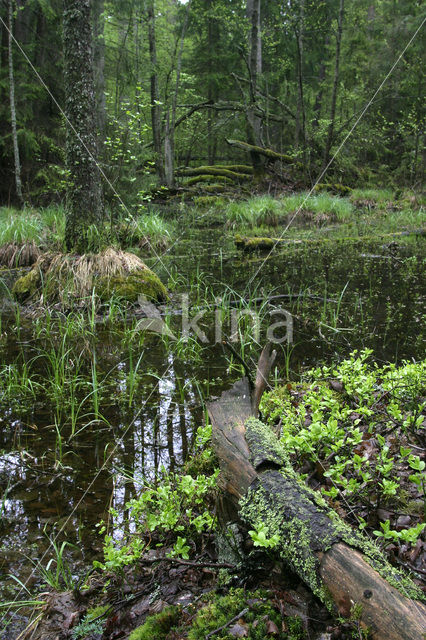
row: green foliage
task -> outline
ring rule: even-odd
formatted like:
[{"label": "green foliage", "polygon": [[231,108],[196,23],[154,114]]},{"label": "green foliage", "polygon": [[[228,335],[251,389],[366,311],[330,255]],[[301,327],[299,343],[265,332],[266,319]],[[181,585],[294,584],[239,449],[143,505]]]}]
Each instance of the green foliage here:
[{"label": "green foliage", "polygon": [[[170,553],[170,557],[189,557],[190,546],[186,544],[187,538],[180,534],[197,535],[213,530],[216,524],[215,519],[205,505],[207,495],[215,488],[218,470],[210,477],[201,474],[194,478],[189,475],[176,476],[163,470],[163,477],[158,486],[149,486],[146,482],[138,498],[129,501],[126,505],[129,523],[135,532],[126,543],[120,543],[114,539],[113,535],[106,533],[104,542],[104,562],[94,562],[95,566],[105,570],[119,570],[124,566],[133,562],[147,549],[142,537],[154,534],[160,535],[164,544],[165,536],[169,533],[169,539],[175,539],[174,545]],[[117,511],[110,509],[112,528],[119,517]],[[107,528],[101,523],[99,533],[105,533]]]},{"label": "green foliage", "polygon": [[228,594],[223,596],[213,595],[209,596],[208,603],[199,610],[188,634],[188,640],[203,640],[210,632],[223,626],[226,628],[214,636],[221,640],[231,640],[234,636],[230,631],[229,621],[240,613],[243,613],[239,621],[247,633],[246,637],[252,640],[262,640],[269,636],[268,623],[276,626],[278,633],[273,636],[281,640],[302,640],[305,636],[302,621],[296,617],[285,618],[289,631],[280,631],[282,624],[281,616],[277,609],[272,605],[269,594],[261,591],[248,592],[241,589],[231,589]]},{"label": "green foliage", "polygon": [[104,606],[99,606],[93,609],[87,611],[87,613],[78,625],[72,629],[72,640],[78,640],[83,639],[91,635],[102,634],[105,624],[105,618],[110,607],[106,605]]},{"label": "green foliage", "polygon": [[276,533],[269,538],[269,532],[267,526],[261,522],[256,530],[250,530],[248,533],[252,540],[255,547],[269,548],[273,548],[277,546],[280,540],[278,535]]},{"label": "green foliage", "polygon": [[74,589],[76,585],[71,566],[66,557],[65,550],[69,547],[74,547],[66,541],[63,542],[59,545],[54,538],[49,539],[50,548],[54,554],[44,567],[40,560],[35,561],[31,559],[34,569],[40,576],[46,585],[57,591]]},{"label": "green foliage", "polygon": [[333,221],[346,222],[352,218],[354,211],[353,206],[348,199],[324,193],[313,195],[306,193],[302,193],[279,198],[275,198],[268,196],[263,196],[251,198],[246,201],[239,201],[231,202],[227,207],[225,213],[225,219],[233,225],[253,227],[258,226],[276,226],[281,222],[291,219],[293,215],[298,214],[302,219],[308,212],[312,217],[313,222]]},{"label": "green foliage", "polygon": [[0,209],[0,246],[7,243],[19,243],[33,242],[37,245],[42,245],[49,244],[52,246],[62,245],[63,239],[65,220],[65,213],[63,207],[53,205],[42,209],[37,210],[31,209],[24,209],[20,211],[4,207]]},{"label": "green foliage", "polygon": [[[417,489],[419,497],[425,500],[425,486],[424,463],[408,449],[397,447],[392,434],[397,428],[401,436],[418,433],[423,424],[424,403],[418,400],[424,396],[426,381],[426,362],[379,366],[368,361],[372,351],[365,350],[360,353],[356,352],[336,366],[315,368],[304,375],[305,382],[294,389],[282,387],[264,395],[261,408],[271,424],[282,418],[281,442],[299,466],[307,459],[323,466],[323,477],[330,480],[322,489],[323,493],[333,499],[341,497],[350,504],[359,501],[399,504],[401,509],[406,508],[404,493],[400,491],[400,479],[407,467],[415,471],[408,479]],[[424,529],[422,525],[406,530],[389,532],[389,523],[381,523],[382,531],[374,531],[380,537],[414,543]],[[330,379],[335,381],[331,386]]]}]

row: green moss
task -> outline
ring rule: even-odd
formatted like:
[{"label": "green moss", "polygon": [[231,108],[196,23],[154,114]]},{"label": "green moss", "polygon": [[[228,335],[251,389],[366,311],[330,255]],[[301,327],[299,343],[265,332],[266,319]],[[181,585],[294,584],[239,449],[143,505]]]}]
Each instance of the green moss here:
[{"label": "green moss", "polygon": [[215,165],[214,164],[215,168],[221,169],[225,169],[233,171],[242,173],[251,174],[253,173],[253,167],[249,165],[243,164],[234,164],[232,165]]},{"label": "green moss", "polygon": [[30,270],[27,274],[18,278],[13,286],[12,291],[18,301],[22,302],[26,300],[35,294],[40,284],[41,280],[41,274],[39,269],[35,268]]},{"label": "green moss", "polygon": [[93,620],[100,617],[105,615],[110,608],[110,605],[103,605],[92,608],[88,608],[86,615],[86,620]]},{"label": "green moss", "polygon": [[181,175],[186,176],[221,176],[229,178],[232,181],[238,180],[238,181],[251,179],[251,175],[237,171],[234,171],[227,168],[220,168],[213,166],[199,166],[201,167],[191,168],[185,169],[180,172]]},{"label": "green moss", "polygon": [[275,245],[281,241],[273,238],[263,237],[244,237],[237,234],[234,239],[236,247],[245,251],[266,250],[274,248]]},{"label": "green moss", "polygon": [[269,426],[257,419],[253,417],[246,420],[246,432],[245,436],[250,450],[250,460],[255,468],[260,464],[266,460],[275,464],[282,465],[289,465],[289,460],[283,447]]},{"label": "green moss", "polygon": [[[228,625],[229,621],[240,613],[244,612],[239,622],[246,630],[248,640],[263,640],[269,635],[267,626],[270,620],[280,629],[282,629],[282,622],[281,615],[271,603],[270,594],[263,591],[248,592],[240,588],[230,590],[228,594],[223,596],[210,595],[208,603],[199,610],[188,634],[188,640],[204,640],[209,633],[225,625],[225,629],[213,636],[219,640],[232,640],[234,636],[230,631],[233,625]],[[273,636],[279,640],[301,640],[305,637],[302,622],[298,617],[286,618],[289,632],[279,631],[278,635]]]},{"label": "green moss", "polygon": [[170,606],[165,608],[161,613],[151,616],[149,616],[143,625],[135,629],[129,636],[129,640],[165,640],[165,639],[172,628],[177,625],[181,616],[181,610],[177,607]]},{"label": "green moss", "polygon": [[185,186],[192,186],[200,182],[212,182],[214,179],[218,184],[218,182],[232,184],[233,181],[226,176],[216,175],[199,175],[189,179],[185,182]]},{"label": "green moss", "polygon": [[219,207],[224,205],[225,203],[224,199],[220,197],[216,196],[200,196],[194,198],[194,204],[200,207],[211,207],[215,206]]},{"label": "green moss", "polygon": [[101,300],[106,301],[114,297],[129,302],[136,302],[141,294],[152,300],[159,301],[165,301],[168,297],[167,290],[158,277],[149,269],[147,268],[141,271],[135,271],[125,275],[118,275],[110,277],[102,277],[97,279],[94,284],[97,292]]},{"label": "green moss", "polygon": [[352,193],[352,188],[347,186],[340,183],[319,183],[315,185],[314,190],[318,192],[323,191],[330,191],[342,195],[348,195]]}]

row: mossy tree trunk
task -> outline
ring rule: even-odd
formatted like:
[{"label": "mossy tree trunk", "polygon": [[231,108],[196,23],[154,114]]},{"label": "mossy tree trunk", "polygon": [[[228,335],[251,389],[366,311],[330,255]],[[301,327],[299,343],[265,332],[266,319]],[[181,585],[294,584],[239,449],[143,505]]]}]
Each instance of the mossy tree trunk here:
[{"label": "mossy tree trunk", "polygon": [[96,103],[94,85],[92,39],[90,12],[90,0],[64,0],[63,26],[65,87],[65,104],[67,140],[66,148],[68,169],[70,173],[65,238],[67,249],[83,253],[88,249],[88,230],[91,225],[99,225],[103,218],[103,207],[101,177],[97,162]]}]

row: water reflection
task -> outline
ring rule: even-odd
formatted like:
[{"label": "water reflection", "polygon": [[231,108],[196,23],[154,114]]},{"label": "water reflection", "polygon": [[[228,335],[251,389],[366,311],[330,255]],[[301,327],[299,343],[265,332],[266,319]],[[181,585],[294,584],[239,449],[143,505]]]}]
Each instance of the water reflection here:
[{"label": "water reflection", "polygon": [[[61,537],[77,545],[78,550],[67,550],[83,567],[99,556],[101,543],[94,525],[105,517],[110,506],[124,514],[127,501],[136,495],[143,480],[154,481],[162,466],[176,471],[191,452],[196,429],[203,419],[202,399],[218,393],[240,375],[239,369],[228,372],[229,364],[220,345],[209,344],[198,361],[167,347],[158,336],[140,336],[140,345],[132,356],[134,365],[142,354],[140,367],[132,379],[129,357],[122,339],[122,327],[100,327],[86,351],[76,338],[82,357],[78,374],[91,380],[90,368],[95,354],[100,385],[100,419],[84,418],[86,409],[82,411],[75,435],[71,439],[69,422],[58,431],[55,426],[58,416],[53,397],[37,392],[35,398],[2,407],[0,415],[0,580],[8,590],[11,583],[7,575],[12,572],[24,581],[32,569],[26,555],[40,558],[50,545],[47,536],[64,529]],[[329,247],[296,248],[264,262],[262,256],[238,256],[229,245],[223,247],[228,253],[228,259],[206,248],[204,230],[193,253],[198,255],[199,279],[208,283],[212,296],[223,293],[226,284],[245,294],[294,294],[284,301],[294,320],[294,344],[289,352],[286,345],[278,348],[278,375],[295,376],[300,368],[316,364],[320,359],[345,356],[354,348],[374,348],[377,357],[386,360],[423,355],[423,338],[419,330],[424,302],[422,259],[423,246],[415,244],[401,246],[396,254],[385,255],[388,249],[363,243],[352,245],[337,244]],[[44,339],[35,336],[33,323],[24,319],[18,332],[14,316],[2,314],[2,333],[7,336],[0,349],[1,365],[28,362],[39,377],[45,375],[47,363],[39,355]],[[178,269],[182,279],[192,278],[197,267],[191,259],[169,256],[169,267]],[[90,386],[79,389],[79,402],[88,397],[91,403]],[[69,407],[58,414],[61,420],[69,421]],[[246,290],[249,279],[258,271],[251,292]],[[221,241],[220,230],[211,241],[212,248]],[[383,253],[383,259],[370,258]]]}]

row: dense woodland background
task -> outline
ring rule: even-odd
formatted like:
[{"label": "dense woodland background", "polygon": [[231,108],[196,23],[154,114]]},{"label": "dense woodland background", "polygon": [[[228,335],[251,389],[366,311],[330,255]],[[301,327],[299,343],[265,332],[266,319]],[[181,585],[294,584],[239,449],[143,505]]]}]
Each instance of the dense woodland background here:
[{"label": "dense woodland background", "polygon": [[[190,0],[184,4],[178,0],[94,0],[90,2],[93,33],[93,60],[96,90],[100,158],[104,172],[129,207],[142,203],[154,185],[179,183],[177,168],[184,166],[247,161],[247,153],[226,143],[226,139],[245,141],[288,154],[303,164],[300,183],[313,184],[361,114],[361,118],[327,173],[327,179],[348,184],[420,184],[424,171],[424,68],[422,31],[411,43],[363,116],[362,112],[423,20],[425,11],[419,0],[321,0]],[[16,204],[10,97],[10,40],[6,26],[12,7],[12,33],[60,105],[65,103],[62,27],[63,5],[59,0],[20,0],[13,5],[1,3],[0,132],[0,204]],[[13,42],[13,67],[18,144],[22,169],[23,200],[38,205],[63,198],[66,184],[64,119],[51,95],[45,90],[19,47]],[[282,166],[279,174],[284,185],[288,176]],[[106,201],[114,202],[113,192],[106,190]]]}]

